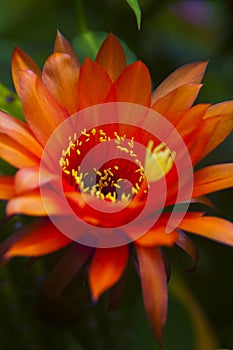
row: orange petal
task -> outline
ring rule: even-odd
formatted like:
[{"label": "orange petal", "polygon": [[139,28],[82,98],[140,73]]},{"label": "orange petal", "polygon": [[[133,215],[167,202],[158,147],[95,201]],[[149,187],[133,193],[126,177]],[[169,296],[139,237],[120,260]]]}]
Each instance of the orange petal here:
[{"label": "orange petal", "polygon": [[224,102],[211,106],[208,110],[204,118],[205,123],[207,130],[208,128],[209,124],[211,128],[211,123],[215,125],[212,132],[207,144],[204,149],[199,160],[203,158],[219,145],[219,144],[223,142],[226,137],[232,132],[233,128],[233,101],[227,101],[229,102]]},{"label": "orange petal", "polygon": [[58,262],[55,266],[50,273],[48,278],[43,287],[43,292],[46,297],[50,302],[54,302],[75,275],[79,269],[83,266],[86,261],[90,256],[93,250],[93,248],[85,246],[80,245],[76,243],[74,243]]},{"label": "orange petal", "polygon": [[12,59],[12,75],[16,91],[19,95],[19,71],[24,70],[29,70],[33,72],[38,76],[41,76],[41,71],[40,69],[34,61],[24,52],[20,49],[21,48],[16,47],[13,52]]},{"label": "orange petal", "polygon": [[33,154],[24,147],[22,146],[11,138],[4,134],[0,134],[0,157],[15,167],[18,168],[34,166],[39,164],[39,159]]},{"label": "orange petal", "polygon": [[[188,149],[193,164],[196,164],[200,158],[216,125],[216,121],[210,121],[207,126],[206,120],[203,120],[205,114],[209,107],[209,104],[197,104],[189,109],[180,119],[176,125],[176,128],[182,137]],[[189,121],[192,120],[192,123]],[[195,136],[198,135],[198,138]]]},{"label": "orange petal", "polygon": [[150,107],[164,116],[174,125],[175,125],[180,118],[191,106],[195,100],[197,96],[202,85],[200,84],[184,84],[171,91],[167,94],[158,100]]},{"label": "orange petal", "polygon": [[23,168],[18,171],[15,176],[15,193],[18,195],[31,191],[38,188],[41,185],[53,180],[54,176],[50,174],[43,172],[42,174],[42,171],[39,166],[34,167],[24,168]]},{"label": "orange petal", "polygon": [[46,198],[46,209],[41,197],[39,189],[38,191],[35,191],[15,197],[10,200],[7,205],[6,211],[8,215],[20,214],[34,216],[42,216],[62,214],[62,206],[59,200],[59,198],[55,198],[54,194],[52,192],[51,196]]},{"label": "orange petal", "polygon": [[173,231],[169,233],[166,232],[166,222],[158,222],[156,225],[141,237],[134,242],[135,244],[140,245],[145,247],[162,246],[173,246],[176,242],[178,238],[178,235],[176,231]]},{"label": "orange petal", "polygon": [[4,254],[4,259],[8,259],[17,256],[39,256],[47,254],[55,251],[69,244],[72,241],[64,235],[47,219],[39,219],[21,229],[13,234],[0,245],[0,250],[1,254]]},{"label": "orange petal", "polygon": [[193,193],[192,197],[198,197],[203,195],[209,193],[223,189],[233,186],[233,163],[223,164],[212,165],[199,170],[195,172],[194,177],[194,186]]},{"label": "orange petal", "polygon": [[73,62],[76,66],[79,66],[78,60],[75,52],[73,48],[67,39],[58,31],[57,32],[56,38],[54,46],[54,52],[60,53],[64,53],[68,54],[71,58]]},{"label": "orange petal", "polygon": [[153,93],[152,96],[152,104],[153,104],[159,99],[166,95],[173,90],[182,85],[192,83],[197,84],[201,83],[203,77],[205,72],[206,67],[208,62],[197,62],[185,65],[184,65],[176,70],[165,79],[156,89]]},{"label": "orange petal", "polygon": [[[202,128],[202,123],[204,116],[210,105],[208,104],[197,104],[192,107],[187,111],[185,112],[176,125],[177,130],[186,141],[186,137],[193,139],[194,134]],[[192,123],[189,122],[192,120]]]},{"label": "orange petal", "polygon": [[70,115],[77,111],[78,103],[77,92],[78,94],[78,88],[79,68],[77,64],[74,64],[72,58],[68,54],[60,53],[53,53],[46,61],[43,70],[42,75],[42,79],[46,86],[50,92],[62,106],[64,106]]},{"label": "orange petal", "polygon": [[144,304],[149,322],[150,326],[160,345],[162,345],[162,338],[163,328],[166,322],[167,308],[168,295],[167,294],[167,278],[163,260],[159,249],[155,248],[147,248],[137,245],[136,250],[137,255],[139,264],[140,276],[142,287],[143,296]]},{"label": "orange petal", "polygon": [[29,71],[21,71],[19,74],[19,93],[22,103],[25,116],[30,128],[33,132],[38,140],[43,145],[45,145],[48,139],[51,134],[61,122],[65,120],[68,115],[64,108],[61,107],[50,93],[42,82],[33,72]]},{"label": "orange petal", "polygon": [[12,176],[7,176],[1,175],[0,178],[0,199],[3,200],[7,200],[14,196],[14,177]]},{"label": "orange petal", "polygon": [[217,209],[209,198],[205,196],[198,196],[200,197],[192,198],[190,202],[191,203],[200,203],[210,207],[211,208],[217,212]]},{"label": "orange petal", "polygon": [[110,89],[112,83],[110,78],[104,69],[100,65],[93,61],[88,58],[86,58],[80,69],[79,84],[78,90],[79,110],[87,107],[105,102],[108,93]]},{"label": "orange petal", "polygon": [[89,277],[89,283],[92,297],[94,301],[97,301],[101,294],[114,285],[120,278],[125,270],[128,258],[128,246],[123,246],[112,248],[97,248],[90,266]]},{"label": "orange petal", "polygon": [[96,58],[96,62],[102,66],[106,71],[112,80],[113,81],[115,81],[125,68],[126,66],[126,58],[124,52],[124,50],[118,39],[111,33],[110,33],[104,41],[100,48]]},{"label": "orange petal", "polygon": [[22,146],[26,147],[27,150],[30,149],[30,151],[40,158],[42,155],[43,149],[34,136],[31,132],[26,123],[23,122],[1,111],[0,112],[0,132],[4,133],[10,137]]},{"label": "orange petal", "polygon": [[233,224],[226,220],[220,218],[208,216],[208,217],[202,216],[204,217],[189,218],[184,218],[178,226],[180,228],[187,231],[219,242],[233,246]]},{"label": "orange petal", "polygon": [[[232,115],[228,114],[227,115],[219,116],[202,120],[200,126],[196,130],[191,136],[189,140],[188,148],[194,165],[196,164],[221,143],[230,133],[232,129],[232,125],[233,121]],[[198,138],[194,136],[198,134]]]},{"label": "orange petal", "polygon": [[109,93],[108,100],[111,101],[135,103],[147,106],[150,106],[151,96],[151,81],[150,74],[147,68],[141,61],[137,61],[128,66],[117,79],[113,84]]}]

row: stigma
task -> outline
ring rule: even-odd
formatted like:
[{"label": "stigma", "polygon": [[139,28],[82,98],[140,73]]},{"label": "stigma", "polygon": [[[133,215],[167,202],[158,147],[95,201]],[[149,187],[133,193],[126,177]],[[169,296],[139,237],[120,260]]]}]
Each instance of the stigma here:
[{"label": "stigma", "polygon": [[161,143],[153,149],[154,144],[153,140],[149,140],[148,144],[145,157],[144,172],[149,182],[153,182],[157,181],[166,176],[173,166],[176,153],[173,150],[172,153],[168,147],[167,147],[165,143]]}]

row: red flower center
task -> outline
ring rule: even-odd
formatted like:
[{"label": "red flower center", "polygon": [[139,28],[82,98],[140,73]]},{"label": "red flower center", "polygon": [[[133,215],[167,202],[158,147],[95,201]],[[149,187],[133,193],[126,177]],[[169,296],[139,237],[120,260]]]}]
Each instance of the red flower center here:
[{"label": "red flower center", "polygon": [[[76,191],[89,194],[93,197],[112,202],[119,201],[128,202],[140,192],[146,197],[148,184],[142,164],[134,150],[134,136],[128,138],[126,134],[121,134],[105,124],[104,126],[88,130],[84,129],[81,133],[82,134],[78,139],[75,133],[73,137],[69,137],[69,144],[66,150],[62,151],[62,156],[60,160],[60,165],[63,171],[63,180],[71,186]],[[111,141],[114,141],[114,157],[108,160],[99,166],[95,164],[98,157],[98,152],[93,148],[102,143],[106,144]],[[82,170],[82,161],[89,152],[91,152],[91,161],[88,162],[88,169]]]}]

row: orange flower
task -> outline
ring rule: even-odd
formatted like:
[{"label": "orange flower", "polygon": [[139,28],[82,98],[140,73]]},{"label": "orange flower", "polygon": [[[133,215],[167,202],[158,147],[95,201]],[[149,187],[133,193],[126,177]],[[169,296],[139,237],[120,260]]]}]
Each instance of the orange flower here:
[{"label": "orange flower", "polygon": [[[47,173],[40,179],[40,168],[43,152],[55,129],[75,113],[83,110],[87,107],[114,102],[125,102],[133,104],[145,110],[149,109],[163,116],[181,136],[188,150],[193,167],[227,137],[232,130],[233,124],[233,101],[225,102],[215,105],[203,104],[193,105],[201,86],[201,82],[206,66],[206,62],[195,63],[183,66],[171,74],[151,95],[151,81],[148,69],[142,62],[138,61],[127,66],[124,51],[118,40],[111,34],[106,38],[99,51],[95,61],[86,58],[81,67],[70,43],[58,32],[53,52],[46,61],[42,72],[31,58],[18,48],[14,50],[12,61],[12,71],[15,87],[23,106],[25,122],[0,111],[0,154],[3,159],[18,169],[15,176],[0,176],[0,198],[7,201],[6,212],[7,217],[18,214],[38,217],[34,222],[9,236],[0,246],[2,264],[16,256],[36,257],[50,253],[69,245],[62,259],[54,268],[43,290],[50,299],[54,300],[65,287],[73,276],[87,261],[92,256],[88,276],[91,294],[94,301],[98,300],[101,294],[121,280],[130,254],[127,244],[105,248],[96,248],[78,243],[62,232],[53,223],[52,218],[64,214],[60,196],[51,195],[46,198],[46,209],[40,191],[43,185],[53,183],[53,173]],[[82,130],[82,134],[77,140],[75,134],[69,139],[59,140],[63,146],[59,151],[61,156],[62,180],[64,193],[72,209],[84,221],[96,227],[110,228],[123,225],[140,213],[147,200],[149,190],[156,195],[149,210],[150,217],[155,212],[161,184],[165,180],[167,187],[165,206],[173,205],[176,201],[178,192],[178,176],[175,164],[179,154],[153,136],[153,132],[143,131],[143,120],[141,130],[122,123]],[[145,307],[151,327],[160,344],[167,311],[167,278],[160,246],[172,246],[176,244],[190,254],[193,260],[197,261],[197,252],[191,241],[181,230],[200,235],[233,246],[233,224],[227,221],[216,217],[205,216],[199,212],[184,213],[183,218],[169,234],[166,231],[169,215],[163,212],[145,234],[132,238],[132,232],[124,231],[125,236],[130,237],[136,253]],[[115,148],[134,157],[134,142],[141,143],[146,149],[143,165],[139,160],[129,167],[126,160],[110,160],[99,169],[93,166],[89,173],[84,174],[79,170],[80,159],[98,144],[105,143],[111,140],[115,141]],[[233,185],[233,164],[217,164],[195,171],[192,195],[192,201],[208,202],[204,195]],[[122,209],[119,214],[98,212],[85,202],[84,197],[100,206],[109,203]],[[179,201],[183,202],[190,199],[184,195]],[[80,228],[79,234],[85,236],[86,232]],[[130,140],[125,148],[125,139]],[[131,181],[131,188],[125,180]]]}]

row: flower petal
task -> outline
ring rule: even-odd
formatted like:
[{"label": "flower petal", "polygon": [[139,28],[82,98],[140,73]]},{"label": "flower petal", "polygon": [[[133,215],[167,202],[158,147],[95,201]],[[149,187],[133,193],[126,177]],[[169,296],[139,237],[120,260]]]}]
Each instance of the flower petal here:
[{"label": "flower petal", "polygon": [[99,50],[96,58],[96,62],[102,66],[106,71],[112,80],[113,81],[115,81],[125,68],[126,66],[126,58],[124,52],[124,50],[118,39],[111,33],[110,33],[104,41]]},{"label": "flower petal", "polygon": [[0,112],[0,132],[4,133],[10,137],[22,146],[26,147],[27,151],[29,148],[31,152],[40,158],[42,155],[43,149],[34,136],[31,132],[26,123],[23,122],[1,111]]},{"label": "flower petal", "polygon": [[211,127],[211,122],[214,122],[215,127],[214,127],[210,137],[209,137],[207,145],[204,148],[201,157],[198,161],[203,158],[219,145],[233,130],[233,101],[227,101],[211,106],[208,110],[204,118],[206,125],[206,129],[210,125]]},{"label": "flower petal", "polygon": [[149,107],[151,100],[151,81],[150,74],[147,68],[141,61],[137,61],[128,66],[121,74],[113,84],[109,93],[108,100],[111,102],[119,101],[117,102],[125,102],[141,104]]},{"label": "flower petal", "polygon": [[206,61],[204,62],[197,62],[181,66],[181,67],[176,70],[165,79],[156,89],[153,93],[152,96],[152,104],[153,104],[159,99],[166,95],[173,90],[182,85],[192,83],[197,84],[201,83],[208,62]]},{"label": "flower petal", "polygon": [[36,167],[26,167],[21,169],[16,173],[15,178],[15,193],[18,195],[37,189],[40,185],[44,184],[54,179],[56,177],[51,174],[43,172],[43,173],[39,166],[34,166]]},{"label": "flower petal", "polygon": [[180,118],[191,106],[195,100],[202,86],[201,84],[184,84],[171,91],[167,94],[159,99],[150,107],[164,116],[175,126]]},{"label": "flower petal", "polygon": [[134,242],[135,244],[146,247],[161,246],[173,246],[178,238],[178,234],[175,230],[169,233],[166,232],[166,222],[158,222],[156,225],[141,237]]},{"label": "flower petal", "polygon": [[190,217],[184,218],[178,226],[181,229],[210,239],[214,240],[218,242],[233,246],[233,224],[226,220],[220,218],[209,216],[200,217],[192,218]]},{"label": "flower petal", "polygon": [[69,244],[72,241],[64,235],[47,219],[39,219],[21,229],[13,234],[0,245],[0,252],[4,259],[8,259],[17,256],[39,256],[47,254],[55,251]]},{"label": "flower petal", "polygon": [[128,258],[128,249],[127,245],[113,248],[97,248],[90,266],[89,277],[89,283],[92,297],[94,301],[97,301],[101,294],[114,285],[120,278],[125,270]]},{"label": "flower petal", "polygon": [[56,40],[55,41],[54,48],[54,52],[65,53],[69,55],[75,65],[79,66],[79,63],[75,52],[73,48],[67,39],[57,30]]},{"label": "flower petal", "polygon": [[39,159],[33,154],[24,147],[22,146],[11,138],[4,134],[0,134],[0,157],[12,165],[17,168],[19,168],[37,165],[39,164]]},{"label": "flower petal", "polygon": [[51,196],[46,198],[46,208],[41,197],[39,190],[32,192],[15,197],[10,200],[7,205],[6,211],[8,215],[20,214],[34,216],[40,216],[55,215],[62,214],[62,206],[59,201],[59,198],[55,198],[54,194],[52,192]]},{"label": "flower petal", "polygon": [[[202,128],[202,125],[204,116],[210,105],[208,104],[196,104],[185,112],[177,123],[176,126],[177,130],[182,136],[184,138],[189,141],[190,138],[193,139],[194,134]],[[188,142],[186,141],[186,143],[190,143]],[[192,121],[192,123],[189,122]]]},{"label": "flower petal", "polygon": [[233,186],[233,163],[227,164],[221,164],[213,165],[203,168],[199,170],[194,173],[194,186],[193,193],[192,197],[198,197],[208,193],[214,192],[223,189]]},{"label": "flower petal", "polygon": [[110,78],[104,69],[100,65],[93,61],[88,58],[86,58],[80,69],[79,82],[78,90],[79,110],[87,107],[105,102],[112,83]]},{"label": "flower petal", "polygon": [[20,48],[16,47],[13,52],[12,59],[12,75],[14,83],[15,88],[18,94],[19,94],[19,72],[23,70],[29,70],[33,72],[38,76],[40,77],[41,75],[41,71],[40,69],[34,61],[23,51]]},{"label": "flower petal", "polygon": [[[230,133],[232,129],[232,124],[233,120],[232,115],[228,115],[218,116],[212,118],[204,119],[201,122],[200,126],[193,132],[193,136],[192,133],[189,138],[188,148],[194,165],[195,165],[222,142]],[[198,134],[198,138],[194,136]]]},{"label": "flower petal", "polygon": [[48,139],[51,134],[61,122],[65,120],[68,115],[64,108],[61,107],[50,93],[42,82],[33,72],[29,71],[20,71],[19,74],[19,95],[22,102],[25,117],[28,123],[30,128],[33,132],[38,140],[42,145],[45,145]]},{"label": "flower petal", "polygon": [[183,250],[190,256],[192,260],[194,265],[192,269],[188,269],[190,270],[194,270],[196,269],[199,258],[199,254],[197,249],[195,245],[189,237],[184,234],[181,230],[177,230],[178,232],[178,238],[176,242],[176,245],[180,247]]},{"label": "flower petal", "polygon": [[167,278],[163,260],[159,248],[147,248],[137,245],[136,250],[139,264],[140,276],[142,286],[143,298],[146,311],[150,326],[160,345],[162,345],[162,338],[163,328],[166,321],[168,296],[167,293]]},{"label": "flower petal", "polygon": [[50,273],[47,280],[44,285],[43,290],[44,295],[50,302],[54,302],[77,272],[84,264],[90,256],[93,250],[93,248],[74,243],[57,263]]},{"label": "flower petal", "polygon": [[79,68],[77,64],[74,64],[72,58],[68,54],[60,53],[53,53],[46,61],[43,70],[42,75],[42,79],[46,86],[50,92],[63,107],[65,107],[69,114],[72,114],[76,112],[78,107],[78,97],[77,99],[78,88]]},{"label": "flower petal", "polygon": [[0,178],[0,200],[7,200],[14,196],[14,176],[7,176],[1,175]]}]

